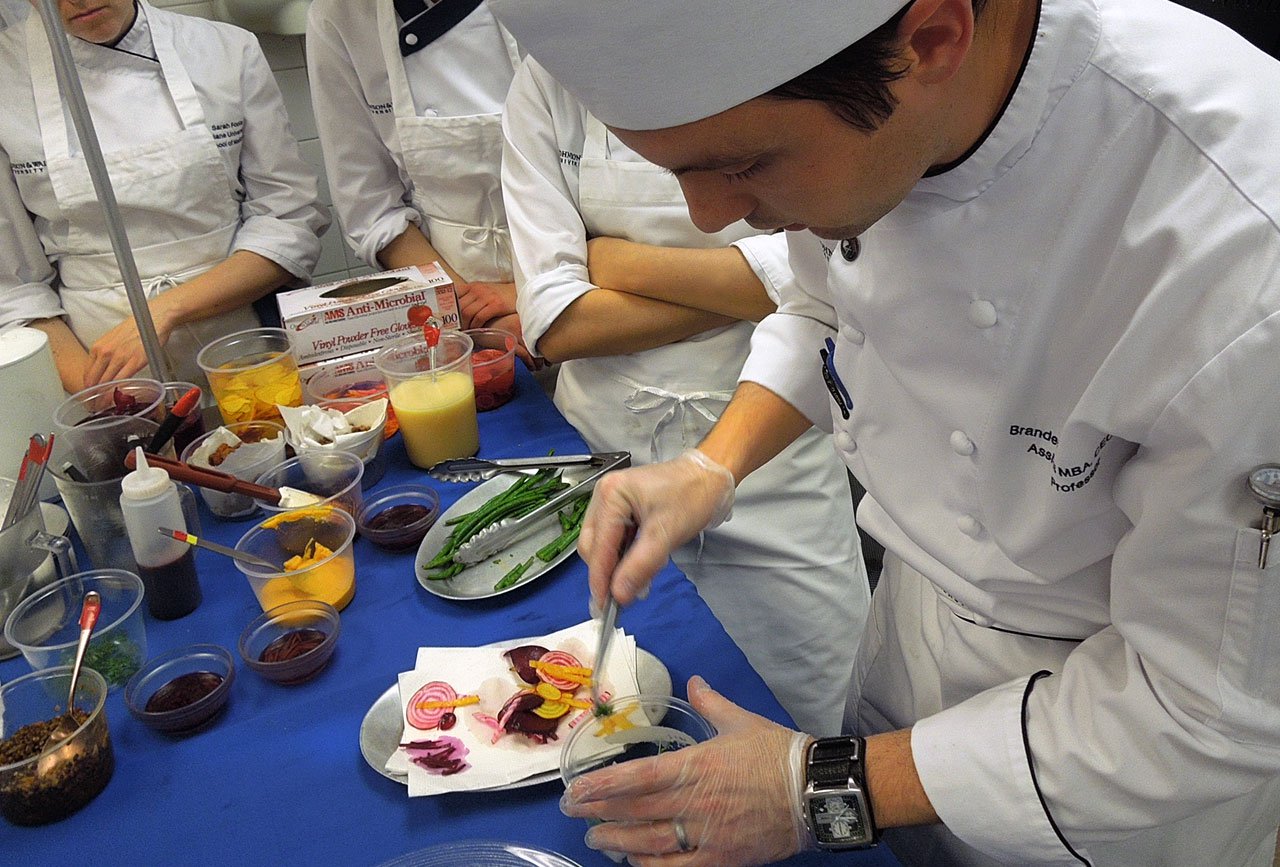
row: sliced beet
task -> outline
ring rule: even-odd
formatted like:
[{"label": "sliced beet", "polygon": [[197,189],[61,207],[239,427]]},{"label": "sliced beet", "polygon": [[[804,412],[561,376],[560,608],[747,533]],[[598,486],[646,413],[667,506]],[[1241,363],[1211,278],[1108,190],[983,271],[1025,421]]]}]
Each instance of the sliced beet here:
[{"label": "sliced beet", "polygon": [[504,652],[517,676],[527,684],[534,685],[540,682],[537,672],[529,663],[539,659],[548,652],[547,648],[536,645],[523,645]]},{"label": "sliced beet", "polygon": [[560,719],[546,719],[532,712],[544,703],[545,699],[535,693],[529,692],[519,692],[505,703],[498,716],[499,723],[505,732],[523,734],[540,743],[556,739],[555,733]]}]

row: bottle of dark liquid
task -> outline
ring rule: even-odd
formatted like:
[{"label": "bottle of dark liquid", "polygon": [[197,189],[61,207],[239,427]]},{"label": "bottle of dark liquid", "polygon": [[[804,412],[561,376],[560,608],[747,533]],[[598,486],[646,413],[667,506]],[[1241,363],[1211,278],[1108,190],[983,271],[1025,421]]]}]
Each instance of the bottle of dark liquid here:
[{"label": "bottle of dark liquid", "polygon": [[157,566],[148,566],[139,561],[138,573],[143,582],[149,610],[153,617],[163,620],[177,619],[195,610],[202,600],[202,592],[199,584],[194,558],[194,548],[184,543],[180,543],[185,550],[176,560]]},{"label": "bottle of dark liquid", "polygon": [[192,547],[162,534],[160,528],[185,532],[187,528],[178,490],[164,469],[148,467],[142,449],[137,448],[136,469],[123,478],[120,502],[128,536],[144,585],[148,608],[153,617],[163,620],[177,619],[196,609],[202,600]]}]

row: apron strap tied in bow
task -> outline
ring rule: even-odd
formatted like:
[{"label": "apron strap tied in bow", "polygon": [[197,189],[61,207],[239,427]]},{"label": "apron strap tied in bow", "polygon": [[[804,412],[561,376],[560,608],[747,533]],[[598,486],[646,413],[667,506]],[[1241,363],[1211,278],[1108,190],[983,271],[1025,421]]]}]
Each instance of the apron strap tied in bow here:
[{"label": "apron strap tied in bow", "polygon": [[685,438],[683,423],[687,411],[694,411],[712,424],[717,421],[723,406],[714,409],[705,405],[710,402],[727,404],[732,397],[732,391],[696,391],[683,394],[669,391],[660,387],[629,383],[636,391],[624,401],[624,407],[633,413],[645,413],[665,407],[666,411],[653,428],[650,445],[651,462],[660,461],[658,443],[663,431],[672,423],[680,424],[682,449],[690,447]]}]

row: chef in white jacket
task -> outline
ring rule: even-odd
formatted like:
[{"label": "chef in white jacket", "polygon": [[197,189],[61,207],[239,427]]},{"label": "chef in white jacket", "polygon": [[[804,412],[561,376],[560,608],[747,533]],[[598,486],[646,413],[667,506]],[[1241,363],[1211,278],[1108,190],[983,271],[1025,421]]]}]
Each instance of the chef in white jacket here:
[{"label": "chef in white jacket", "polygon": [[[503,184],[515,254],[519,311],[528,345],[561,366],[554,402],[594,450],[628,450],[637,464],[673,459],[702,439],[731,397],[755,327],[740,313],[696,309],[701,300],[686,296],[681,305],[616,291],[618,283],[597,285],[602,249],[594,246],[589,262],[588,239],[613,239],[658,249],[622,271],[634,283],[646,269],[668,268],[648,280],[657,288],[683,279],[695,293],[736,271],[766,312],[792,278],[784,237],[763,235],[741,221],[711,235],[693,226],[677,181],[618,142],[536,63],[527,61],[515,77],[504,112]],[[789,713],[809,731],[839,732],[846,692],[827,681],[849,670],[870,600],[847,479],[827,434],[813,429],[758,472],[739,491],[731,520],[674,551],[673,557]],[[660,266],[663,248],[676,248],[681,260]],[[717,272],[703,280],[698,270]]]},{"label": "chef in white jacket", "polygon": [[[1280,803],[1280,562],[1246,480],[1256,466],[1280,462],[1280,198],[1273,155],[1280,150],[1280,66],[1221,26],[1160,0],[989,0],[976,16],[969,0],[791,2],[781,17],[770,3],[523,3],[494,0],[495,12],[538,60],[633,149],[679,176],[695,222],[710,232],[743,217],[762,227],[787,226],[801,292],[759,325],[737,395],[700,448],[739,479],[812,422],[834,425],[837,448],[867,489],[858,522],[887,546],[886,564],[858,659],[847,727],[862,737],[816,743],[740,711],[695,678],[689,695],[721,733],[708,744],[580,778],[565,794],[567,814],[610,819],[587,832],[591,846],[632,853],[634,864],[720,865],[773,861],[811,844],[869,844],[878,824],[906,864],[1271,865]],[[618,473],[598,490],[580,543],[596,593],[632,599],[663,552],[690,537],[724,504],[716,470],[659,464]],[[637,542],[619,562],[617,544],[628,522],[638,523]]]},{"label": "chef in white jacket", "polygon": [[370,267],[390,269],[438,261],[454,279],[465,327],[497,327],[519,334],[510,250],[499,176],[502,148],[500,110],[520,58],[514,39],[499,26],[482,0],[451,0],[433,5],[420,0],[316,0],[309,9],[306,55],[316,117],[334,207],[349,245]]},{"label": "chef in white jacket", "polygon": [[[239,28],[155,9],[135,0],[61,0],[60,10],[156,327],[177,379],[203,381],[193,357],[204,344],[227,333],[258,326],[251,302],[278,287],[310,276],[329,217],[318,204],[315,178],[299,154],[275,80],[253,36]],[[33,12],[0,35],[0,154],[6,168],[0,187],[0,328],[29,323],[47,332],[67,391],[136,373],[147,364],[87,166],[59,87],[41,17]]]}]

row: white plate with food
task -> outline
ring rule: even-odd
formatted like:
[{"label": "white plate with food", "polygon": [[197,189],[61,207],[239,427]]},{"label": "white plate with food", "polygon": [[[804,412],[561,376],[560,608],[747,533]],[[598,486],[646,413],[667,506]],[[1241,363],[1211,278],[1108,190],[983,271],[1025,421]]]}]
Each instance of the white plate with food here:
[{"label": "white plate with food", "polygon": [[[359,732],[360,749],[365,761],[382,776],[402,784],[407,784],[407,777],[389,772],[386,767],[388,761],[399,747],[403,737],[404,726],[398,684],[392,683],[387,690],[378,697],[363,718]],[[636,649],[636,677],[641,695],[668,696],[672,695],[672,681],[668,669],[657,657],[641,648]],[[559,779],[559,771],[551,771],[529,777],[492,790],[501,790],[527,787]]]},{"label": "white plate with food", "polygon": [[[450,578],[434,579],[427,576],[437,571],[427,566],[441,550],[454,530],[454,525],[447,523],[453,518],[474,511],[496,496],[506,491],[525,475],[520,473],[507,473],[486,481],[464,495],[441,515],[422,540],[415,559],[414,569],[417,580],[429,592],[447,599],[462,600],[483,599],[503,594],[524,586],[550,572],[558,565],[576,554],[576,543],[570,544],[545,563],[536,556],[539,551],[560,537],[562,528],[557,515],[550,515],[540,521],[536,530],[494,555]],[[575,483],[578,477],[596,472],[598,467],[573,467],[565,470],[562,476],[566,482]],[[525,563],[532,558],[532,562],[524,573],[513,583],[503,582],[513,568]]]}]

